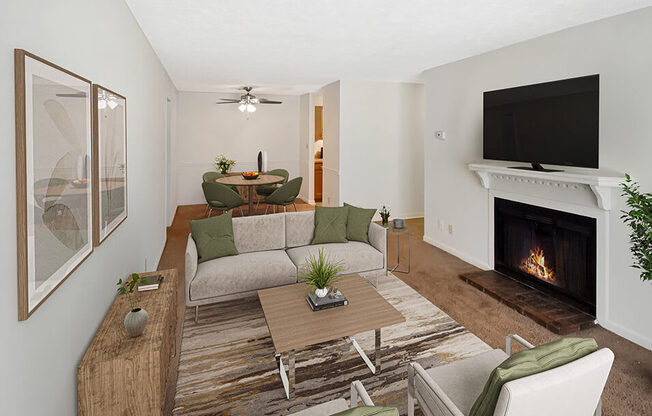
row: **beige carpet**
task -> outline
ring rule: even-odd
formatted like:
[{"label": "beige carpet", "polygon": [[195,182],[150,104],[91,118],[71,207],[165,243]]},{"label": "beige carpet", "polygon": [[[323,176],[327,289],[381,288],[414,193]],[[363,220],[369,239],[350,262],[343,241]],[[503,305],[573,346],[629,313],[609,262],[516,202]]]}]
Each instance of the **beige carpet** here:
[{"label": "beige carpet", "polygon": [[[406,317],[406,322],[383,329],[382,358],[382,371],[376,376],[372,375],[351,344],[344,339],[311,347],[296,354],[296,377],[295,398],[290,401],[286,399],[274,357],[274,350],[259,302],[256,298],[211,305],[201,308],[199,324],[194,324],[194,314],[189,308],[186,312],[174,414],[181,415],[281,415],[297,411],[309,406],[341,397],[349,398],[348,388],[351,382],[357,379],[362,381],[375,403],[399,407],[401,414],[406,414],[407,386],[407,362],[417,360],[426,368],[469,357],[490,349],[490,347],[396,277],[389,275],[380,282],[378,291]],[[373,332],[357,334],[356,339],[365,351],[373,352]]]}]

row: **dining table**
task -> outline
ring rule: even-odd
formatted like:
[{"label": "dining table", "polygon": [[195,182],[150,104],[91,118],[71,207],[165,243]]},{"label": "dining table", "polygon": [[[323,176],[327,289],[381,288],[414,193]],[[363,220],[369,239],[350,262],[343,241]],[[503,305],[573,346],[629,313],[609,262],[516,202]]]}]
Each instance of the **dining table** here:
[{"label": "dining table", "polygon": [[253,215],[254,186],[267,185],[284,182],[284,177],[276,175],[260,174],[254,179],[247,179],[240,175],[226,176],[215,180],[216,182],[224,185],[237,186],[245,186],[248,190],[248,209],[247,216]]}]

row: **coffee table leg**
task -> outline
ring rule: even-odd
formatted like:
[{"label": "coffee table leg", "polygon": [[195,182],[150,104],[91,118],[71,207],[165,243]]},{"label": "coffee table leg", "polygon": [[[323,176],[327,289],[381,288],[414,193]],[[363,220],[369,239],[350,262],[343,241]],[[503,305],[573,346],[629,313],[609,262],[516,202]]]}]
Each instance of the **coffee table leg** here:
[{"label": "coffee table leg", "polygon": [[349,339],[354,347],[365,363],[369,368],[371,370],[372,374],[376,374],[377,370],[373,363],[371,361],[359,345],[353,336],[350,336]]},{"label": "coffee table leg", "polygon": [[379,372],[381,371],[381,329],[379,328],[375,330],[375,363],[376,371]]},{"label": "coffee table leg", "polygon": [[287,355],[288,355],[288,371],[287,375],[283,362],[283,358],[281,354],[276,354],[275,357],[278,363],[279,369],[279,373],[286,395],[287,399],[292,399],[294,396],[295,372],[295,358],[294,351],[290,351]]}]

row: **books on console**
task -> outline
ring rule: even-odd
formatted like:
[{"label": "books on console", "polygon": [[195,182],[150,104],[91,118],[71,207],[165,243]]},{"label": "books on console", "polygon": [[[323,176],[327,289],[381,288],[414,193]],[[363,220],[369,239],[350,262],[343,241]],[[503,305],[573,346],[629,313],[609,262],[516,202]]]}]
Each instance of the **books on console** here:
[{"label": "books on console", "polygon": [[138,287],[138,291],[147,291],[154,290],[158,289],[163,280],[163,276],[159,274],[154,275],[146,276],[147,283],[139,283]]}]

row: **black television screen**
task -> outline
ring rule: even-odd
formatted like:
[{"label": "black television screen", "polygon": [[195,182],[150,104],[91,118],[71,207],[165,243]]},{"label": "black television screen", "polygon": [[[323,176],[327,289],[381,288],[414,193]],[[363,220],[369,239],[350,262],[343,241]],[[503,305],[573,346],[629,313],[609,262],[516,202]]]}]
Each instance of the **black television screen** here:
[{"label": "black television screen", "polygon": [[484,93],[483,139],[483,154],[485,159],[528,162],[534,165],[545,164],[598,168],[599,92],[599,74],[583,77],[492,91]]}]

